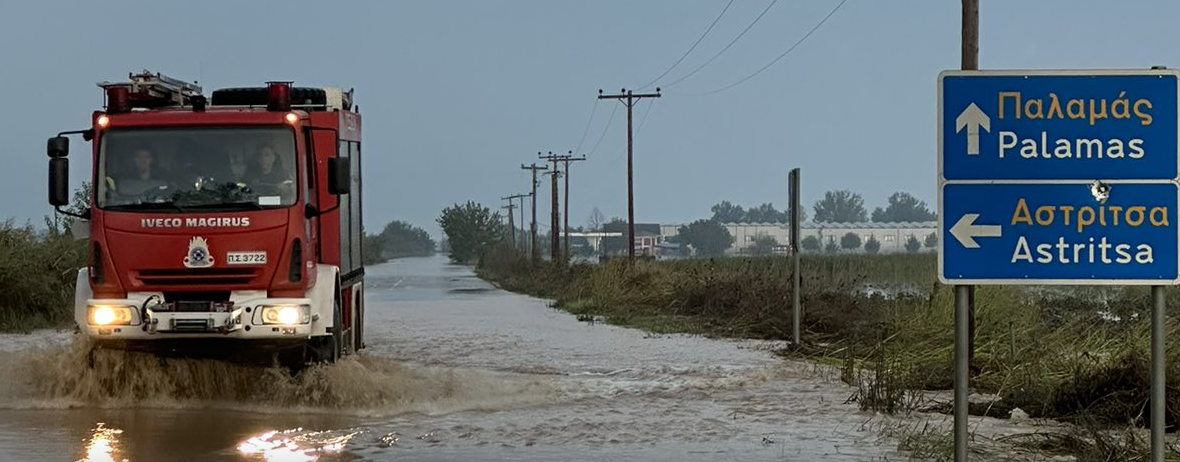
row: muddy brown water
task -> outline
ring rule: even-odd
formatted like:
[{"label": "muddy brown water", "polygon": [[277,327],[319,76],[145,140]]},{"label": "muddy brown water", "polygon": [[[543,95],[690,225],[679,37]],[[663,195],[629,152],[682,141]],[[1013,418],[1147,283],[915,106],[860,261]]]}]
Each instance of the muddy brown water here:
[{"label": "muddy brown water", "polygon": [[424,460],[906,460],[895,440],[880,436],[871,423],[874,417],[845,402],[854,391],[824,369],[775,357],[768,342],[710,340],[694,336],[658,335],[601,324],[581,322],[541,300],[501,291],[474,277],[469,268],[450,265],[441,257],[400,260],[368,268],[367,349],[360,355],[292,377],[277,369],[236,366],[220,362],[154,358],[143,354],[101,352],[90,368],[85,347],[68,332],[43,331],[28,335],[0,335],[0,461],[62,461],[249,460],[281,461]]}]

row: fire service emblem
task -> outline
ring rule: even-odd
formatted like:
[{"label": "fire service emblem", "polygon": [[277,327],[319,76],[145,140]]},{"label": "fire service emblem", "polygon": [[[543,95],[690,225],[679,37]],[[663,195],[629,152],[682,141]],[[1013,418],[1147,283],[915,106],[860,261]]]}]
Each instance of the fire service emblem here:
[{"label": "fire service emblem", "polygon": [[193,237],[189,244],[187,255],[183,260],[185,266],[191,268],[200,268],[209,267],[214,264],[214,260],[210,254],[207,241],[201,237]]}]

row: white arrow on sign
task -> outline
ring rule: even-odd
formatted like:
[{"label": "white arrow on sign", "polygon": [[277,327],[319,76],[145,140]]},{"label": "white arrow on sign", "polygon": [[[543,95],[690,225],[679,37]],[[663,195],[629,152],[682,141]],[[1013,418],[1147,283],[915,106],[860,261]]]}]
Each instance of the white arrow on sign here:
[{"label": "white arrow on sign", "polygon": [[969,213],[963,215],[959,221],[950,229],[950,233],[966,248],[979,248],[979,245],[974,238],[979,237],[1001,237],[1001,226],[997,225],[975,225],[974,223],[980,214]]},{"label": "white arrow on sign", "polygon": [[976,104],[972,103],[956,118],[956,133],[960,132],[965,126],[967,129],[967,155],[979,155],[979,128],[981,127],[986,131],[990,132],[990,119]]}]

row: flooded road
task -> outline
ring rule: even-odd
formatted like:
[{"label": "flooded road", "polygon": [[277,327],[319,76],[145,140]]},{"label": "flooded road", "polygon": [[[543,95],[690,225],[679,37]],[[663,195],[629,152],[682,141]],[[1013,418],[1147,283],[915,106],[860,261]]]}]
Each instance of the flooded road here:
[{"label": "flooded road", "polygon": [[641,331],[578,321],[571,315],[548,307],[544,301],[499,290],[474,277],[470,269],[447,264],[444,257],[399,260],[367,269],[366,351],[335,365],[311,369],[293,378],[276,369],[247,368],[206,361],[166,360],[108,351],[94,359],[94,369],[69,333],[51,332],[0,337],[0,460],[144,461],[149,460],[709,460],[906,460],[894,440],[877,436],[871,416],[844,402],[856,391],[840,382],[829,370],[773,357],[769,344],[647,334]]}]

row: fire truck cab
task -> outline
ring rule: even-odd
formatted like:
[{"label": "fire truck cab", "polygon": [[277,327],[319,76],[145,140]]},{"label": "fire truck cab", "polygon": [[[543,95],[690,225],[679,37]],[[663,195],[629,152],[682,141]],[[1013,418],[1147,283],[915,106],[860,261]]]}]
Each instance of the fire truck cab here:
[{"label": "fire truck cab", "polygon": [[[75,298],[75,323],[98,347],[146,350],[161,354],[277,362],[295,369],[310,362],[331,361],[362,348],[364,312],[361,213],[361,117],[353,105],[351,89],[294,87],[291,82],[267,82],[265,87],[219,88],[206,99],[198,85],[144,70],[121,82],[99,82],[105,97],[104,109],[92,113],[92,127],[49,138],[49,202],[56,210],[88,221],[88,266],[78,271]],[[77,212],[61,208],[69,203],[67,135],[80,135],[92,144],[89,207]]]}]

